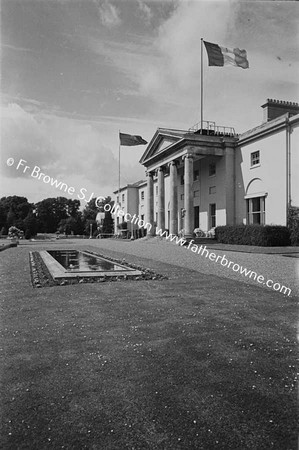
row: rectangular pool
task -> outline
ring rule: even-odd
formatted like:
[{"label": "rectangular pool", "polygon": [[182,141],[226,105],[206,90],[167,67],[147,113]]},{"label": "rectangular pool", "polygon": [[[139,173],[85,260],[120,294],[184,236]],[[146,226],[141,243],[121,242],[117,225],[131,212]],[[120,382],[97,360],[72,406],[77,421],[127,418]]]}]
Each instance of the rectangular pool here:
[{"label": "rectangular pool", "polygon": [[69,278],[102,277],[106,276],[110,277],[125,276],[123,275],[133,276],[142,275],[142,271],[120,264],[100,256],[92,254],[87,251],[71,250],[57,250],[39,251],[40,255],[46,265],[54,280]]},{"label": "rectangular pool", "polygon": [[127,271],[128,268],[117,264],[101,257],[80,251],[74,250],[48,250],[48,252],[58,263],[62,265],[67,272],[93,272],[98,271],[102,272],[119,271]]}]

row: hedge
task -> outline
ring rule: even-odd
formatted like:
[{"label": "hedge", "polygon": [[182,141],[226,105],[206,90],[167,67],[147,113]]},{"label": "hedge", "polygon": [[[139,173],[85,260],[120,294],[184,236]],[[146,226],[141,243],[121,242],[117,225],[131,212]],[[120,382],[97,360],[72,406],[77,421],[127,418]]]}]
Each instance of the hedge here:
[{"label": "hedge", "polygon": [[290,237],[291,243],[294,247],[299,245],[299,208],[291,206],[289,209],[288,214],[288,227],[290,231]]},{"label": "hedge", "polygon": [[290,245],[290,232],[288,228],[284,226],[268,225],[263,226],[261,225],[240,225],[232,226],[229,225],[223,226],[216,227],[215,234],[216,240],[220,243],[245,245],[262,246],[286,246]]}]

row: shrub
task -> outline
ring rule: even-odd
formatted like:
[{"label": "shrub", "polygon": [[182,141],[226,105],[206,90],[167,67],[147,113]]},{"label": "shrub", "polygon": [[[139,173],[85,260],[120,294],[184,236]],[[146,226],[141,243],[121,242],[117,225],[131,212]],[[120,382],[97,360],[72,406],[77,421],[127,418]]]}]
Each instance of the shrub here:
[{"label": "shrub", "polygon": [[14,226],[11,226],[8,231],[8,236],[11,238],[18,238],[20,236],[21,232],[21,230]]},{"label": "shrub", "polygon": [[261,226],[263,225],[238,225],[234,226],[229,225],[223,226],[216,227],[215,233],[217,241],[221,243],[245,245],[264,246],[285,246],[290,245],[290,233],[287,227],[283,226],[269,225]]},{"label": "shrub", "polygon": [[288,227],[290,231],[290,235],[291,245],[295,246],[299,244],[299,208],[290,206],[288,213]]},{"label": "shrub", "polygon": [[27,228],[25,232],[25,239],[27,240],[31,239],[31,232],[29,228]]},{"label": "shrub", "polygon": [[118,224],[117,227],[118,229],[123,230],[127,230],[128,226],[127,222],[122,222]]}]

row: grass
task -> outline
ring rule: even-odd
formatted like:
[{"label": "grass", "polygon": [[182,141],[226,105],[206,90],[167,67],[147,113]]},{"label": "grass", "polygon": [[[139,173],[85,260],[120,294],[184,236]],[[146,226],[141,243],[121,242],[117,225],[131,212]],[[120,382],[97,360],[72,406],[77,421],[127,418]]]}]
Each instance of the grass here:
[{"label": "grass", "polygon": [[139,258],[125,256],[127,260],[169,276],[168,280],[132,281],[64,286],[35,289],[31,288],[28,258],[29,247],[5,250],[6,265],[0,271],[2,307],[1,362],[2,431],[1,442],[4,449],[82,448],[95,449],[264,449],[288,450],[296,448],[295,336],[296,298],[291,298],[253,286]]}]

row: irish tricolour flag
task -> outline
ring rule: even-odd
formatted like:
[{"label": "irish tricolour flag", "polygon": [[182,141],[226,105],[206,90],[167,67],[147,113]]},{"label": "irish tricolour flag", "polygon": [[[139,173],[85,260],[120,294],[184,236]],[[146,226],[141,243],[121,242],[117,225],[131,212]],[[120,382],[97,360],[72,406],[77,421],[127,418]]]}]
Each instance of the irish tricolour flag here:
[{"label": "irish tricolour flag", "polygon": [[247,59],[247,54],[246,50],[237,48],[232,49],[220,46],[216,44],[204,41],[204,42],[208,56],[209,66],[217,66],[232,65],[238,67],[240,67],[244,69],[249,68],[249,63]]}]

